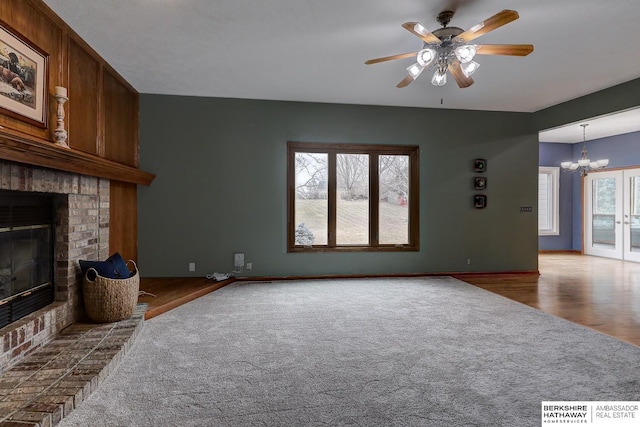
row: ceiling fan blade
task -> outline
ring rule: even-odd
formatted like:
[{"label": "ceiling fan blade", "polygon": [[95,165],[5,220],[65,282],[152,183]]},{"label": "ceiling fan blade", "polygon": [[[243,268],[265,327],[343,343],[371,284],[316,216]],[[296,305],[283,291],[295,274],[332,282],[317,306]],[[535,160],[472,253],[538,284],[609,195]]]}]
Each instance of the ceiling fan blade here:
[{"label": "ceiling fan blade", "polygon": [[372,59],[365,61],[365,64],[369,65],[388,61],[406,58],[413,57],[417,56],[417,52],[410,52],[406,53],[400,54],[390,56]]},{"label": "ceiling fan blade", "polygon": [[442,43],[441,40],[432,33],[426,29],[423,25],[418,22],[406,22],[401,26],[413,34],[418,37],[425,42],[429,44],[435,45],[439,45]]},{"label": "ceiling fan blade", "polygon": [[522,56],[526,56],[532,52],[533,52],[534,48],[533,44],[496,44],[494,45],[476,45],[476,54],[489,55],[501,55]]},{"label": "ceiling fan blade", "polygon": [[397,88],[403,88],[407,86],[415,80],[411,75],[407,75],[403,80],[396,85]]},{"label": "ceiling fan blade", "polygon": [[465,31],[456,37],[463,39],[466,43],[472,40],[509,23],[519,18],[519,16],[517,12],[513,10],[504,10]]},{"label": "ceiling fan blade", "polygon": [[470,77],[466,77],[463,72],[458,61],[453,61],[449,66],[449,70],[451,74],[460,88],[465,88],[471,86],[475,81]]}]

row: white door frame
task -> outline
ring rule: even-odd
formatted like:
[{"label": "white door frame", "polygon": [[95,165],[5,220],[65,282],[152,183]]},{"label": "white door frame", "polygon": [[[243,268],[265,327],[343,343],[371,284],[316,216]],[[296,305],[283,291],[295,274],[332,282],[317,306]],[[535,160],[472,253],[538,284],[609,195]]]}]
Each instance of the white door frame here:
[{"label": "white door frame", "polygon": [[[584,239],[583,246],[585,254],[631,261],[640,262],[640,251],[632,251],[631,242],[631,187],[630,183],[632,177],[640,176],[640,168],[593,172],[584,178],[584,200],[583,219]],[[613,244],[601,244],[593,241],[593,229],[592,225],[593,215],[593,204],[592,191],[593,181],[599,179],[611,179],[615,179],[615,198],[614,239]]]},{"label": "white door frame", "polygon": [[[623,239],[624,243],[623,254],[623,259],[631,261],[640,262],[640,249],[633,250],[631,243],[631,230],[632,232],[631,224],[636,222],[639,218],[633,218],[632,211],[631,211],[633,207],[637,216],[640,212],[638,212],[640,204],[640,200],[634,198],[632,191],[635,189],[631,183],[632,178],[640,177],[640,168],[636,169],[627,169],[623,170],[624,187],[625,195],[625,201],[623,211]],[[638,190],[636,188],[636,196]]]},{"label": "white door frame", "polygon": [[[623,237],[622,220],[622,171],[604,171],[602,172],[593,172],[585,177],[584,184],[584,253],[588,255],[592,255],[611,258],[622,259],[623,253],[623,248],[622,241]],[[593,182],[602,179],[615,179],[615,201],[614,234],[613,244],[599,243],[594,241],[593,229],[592,224],[593,220],[594,202],[592,195]]]}]

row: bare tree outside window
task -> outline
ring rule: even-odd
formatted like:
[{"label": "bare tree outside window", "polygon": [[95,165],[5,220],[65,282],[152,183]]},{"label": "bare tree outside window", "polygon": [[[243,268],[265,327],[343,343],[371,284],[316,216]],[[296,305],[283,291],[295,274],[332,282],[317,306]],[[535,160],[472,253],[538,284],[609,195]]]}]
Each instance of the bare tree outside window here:
[{"label": "bare tree outside window", "polygon": [[379,213],[379,242],[385,244],[407,244],[409,240],[409,214],[408,210],[409,202],[409,157],[405,155],[380,155],[379,160]]},{"label": "bare tree outside window", "polygon": [[327,244],[328,212],[327,192],[328,188],[328,155],[324,153],[297,153],[295,155],[295,188],[296,208],[295,223],[297,230],[295,237],[296,244],[306,246]]},{"label": "bare tree outside window", "polygon": [[341,245],[367,245],[369,241],[369,156],[362,154],[344,154],[338,153],[336,157],[336,171],[338,191],[338,199],[336,203],[336,244]]},{"label": "bare tree outside window", "polygon": [[380,250],[389,251],[418,250],[419,223],[418,206],[418,147],[288,142],[288,250],[293,252],[310,251],[365,251]]}]

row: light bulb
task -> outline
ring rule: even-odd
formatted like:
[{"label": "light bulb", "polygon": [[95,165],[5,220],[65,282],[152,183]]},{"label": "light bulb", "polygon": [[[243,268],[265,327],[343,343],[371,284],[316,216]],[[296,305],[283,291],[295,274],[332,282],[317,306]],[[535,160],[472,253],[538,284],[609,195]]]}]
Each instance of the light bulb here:
[{"label": "light bulb", "polygon": [[411,76],[414,80],[420,75],[424,68],[417,63],[415,63],[408,67],[407,70]]},{"label": "light bulb", "polygon": [[455,48],[454,52],[459,61],[463,64],[470,62],[474,57],[476,53],[476,45],[462,45]]},{"label": "light bulb", "polygon": [[418,64],[419,64],[424,67],[428,66],[435,60],[436,56],[436,51],[433,49],[429,48],[425,48],[418,52],[416,59],[417,59]]},{"label": "light bulb", "polygon": [[422,35],[426,35],[428,32],[428,31],[422,24],[418,23],[416,23],[413,28],[415,32]]},{"label": "light bulb", "polygon": [[442,86],[446,84],[447,80],[446,71],[442,72],[438,70],[438,71],[435,72],[431,81],[433,85],[438,86]]},{"label": "light bulb", "polygon": [[474,61],[470,61],[472,62],[462,63],[461,65],[461,69],[463,73],[466,77],[470,77],[479,67],[480,64]]}]

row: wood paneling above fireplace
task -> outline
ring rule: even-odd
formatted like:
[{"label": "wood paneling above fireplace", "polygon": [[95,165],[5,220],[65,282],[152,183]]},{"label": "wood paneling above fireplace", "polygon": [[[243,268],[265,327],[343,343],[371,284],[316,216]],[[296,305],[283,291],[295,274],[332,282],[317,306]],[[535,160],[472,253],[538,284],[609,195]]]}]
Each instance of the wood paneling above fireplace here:
[{"label": "wood paneling above fireplace", "polygon": [[[48,55],[48,77],[46,81],[48,97],[48,127],[43,127],[11,115],[0,114],[0,159],[32,167],[36,170],[40,167],[111,180],[109,216],[114,219],[114,229],[105,228],[105,241],[111,240],[108,253],[121,252],[129,259],[137,260],[137,184],[150,185],[155,175],[139,169],[138,118],[139,93],[125,80],[77,34],[41,0],[1,0],[0,5],[0,20],[15,32]],[[69,150],[53,144],[53,131],[56,126],[56,104],[53,95],[56,85],[68,88],[68,101],[65,105],[65,127],[68,133]]]},{"label": "wood paneling above fireplace", "polygon": [[[44,128],[12,116],[0,114],[0,158],[13,161],[131,183],[149,185],[155,175],[138,169],[138,93],[107,63],[41,0],[1,0],[0,5],[0,19],[25,39],[45,52],[49,58],[49,67],[47,83],[48,103],[48,126]],[[68,87],[69,99],[65,106],[65,125],[68,135],[69,151],[53,145],[53,130],[56,125],[56,104],[52,95],[56,86]]]}]

